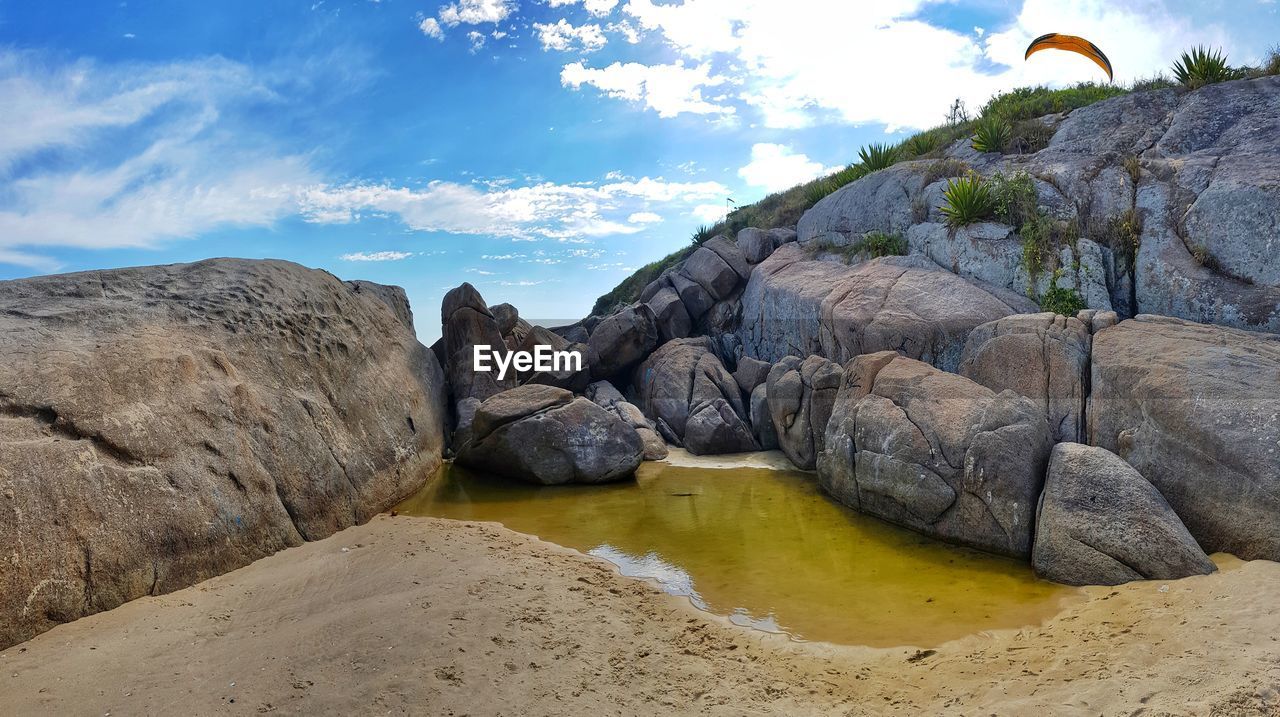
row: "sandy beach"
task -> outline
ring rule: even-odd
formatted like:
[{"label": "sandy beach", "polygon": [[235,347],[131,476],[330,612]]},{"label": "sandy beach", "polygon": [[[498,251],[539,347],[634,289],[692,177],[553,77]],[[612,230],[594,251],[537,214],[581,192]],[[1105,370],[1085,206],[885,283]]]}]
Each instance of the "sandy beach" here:
[{"label": "sandy beach", "polygon": [[1280,710],[1280,619],[1272,608],[1280,582],[1280,564],[1221,559],[1222,571],[1207,577],[1088,590],[1089,598],[1040,627],[975,635],[926,650],[915,648],[873,649],[800,642],[731,625],[645,583],[619,576],[610,564],[489,524],[383,515],[363,526],[284,552],[180,592],[139,600],[55,629],[0,654],[0,700],[7,713],[80,715],[258,713],[500,715],[601,714],[1029,714],[1277,714]]}]

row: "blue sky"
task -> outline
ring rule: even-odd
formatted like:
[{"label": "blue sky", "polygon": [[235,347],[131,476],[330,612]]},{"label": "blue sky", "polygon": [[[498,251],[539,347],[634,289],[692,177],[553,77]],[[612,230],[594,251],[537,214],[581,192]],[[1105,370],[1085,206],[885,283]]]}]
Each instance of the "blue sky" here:
[{"label": "blue sky", "polygon": [[1256,60],[1280,34],[1275,0],[1227,2],[1048,2],[885,0],[874,3],[808,0],[398,0],[38,2],[0,1],[0,280],[51,272],[235,256],[284,258],[349,277],[399,284],[409,290],[423,340],[438,336],[439,299],[447,288],[469,280],[493,303],[511,301],[529,318],[577,318],[630,271],[683,245],[697,225],[718,219],[728,196],[742,203],[842,166],[864,145],[939,123],[956,96],[975,108],[994,92],[1021,85],[1098,79],[1091,63],[1059,52],[1021,61],[1028,39],[1052,31],[1085,35],[1108,51],[1120,82],[1155,73],[1192,43],[1221,45],[1235,63]]}]

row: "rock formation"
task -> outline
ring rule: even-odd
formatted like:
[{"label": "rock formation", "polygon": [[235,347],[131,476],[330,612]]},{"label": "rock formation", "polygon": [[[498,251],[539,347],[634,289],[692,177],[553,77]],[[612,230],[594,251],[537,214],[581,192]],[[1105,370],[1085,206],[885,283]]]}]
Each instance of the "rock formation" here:
[{"label": "rock formation", "polygon": [[330,274],[285,262],[217,259],[197,263],[90,272],[0,282],[0,596],[0,647],[13,644],[54,626],[141,596],[169,592],[369,519],[418,489],[441,463],[446,410],[443,374],[433,354],[417,342],[402,291],[363,282],[345,284]]},{"label": "rock formation", "polygon": [[713,352],[709,339],[703,337],[667,342],[636,368],[632,383],[642,412],[654,421],[659,431],[666,440],[699,455],[743,452],[757,449],[738,384]]},{"label": "rock formation", "polygon": [[766,391],[771,426],[778,443],[791,462],[797,467],[807,470],[815,469],[817,456],[822,452],[825,439],[825,432],[841,382],[843,372],[840,366],[819,356],[811,356],[803,360],[793,356],[779,361],[768,373]]},{"label": "rock formation", "polygon": [[959,374],[997,392],[1008,389],[1032,399],[1042,406],[1055,441],[1079,442],[1084,440],[1084,411],[1089,371],[1090,329],[1080,319],[1048,313],[1011,316],[981,325],[971,332],[965,346],[958,370]]},{"label": "rock formation", "polygon": [[1158,490],[1123,460],[1106,450],[1072,443],[1055,445],[1037,514],[1032,562],[1038,574],[1052,581],[1074,585],[1114,585],[1142,579],[1166,580],[1211,573],[1216,569]]},{"label": "rock formation", "polygon": [[506,345],[498,323],[479,292],[470,283],[464,283],[445,294],[442,304],[442,327],[446,360],[445,369],[454,402],[469,398],[484,399],[518,384],[518,379],[513,370],[500,380],[497,371],[480,372],[473,366],[475,345],[488,346],[495,352],[502,351]]},{"label": "rock formation", "polygon": [[644,446],[636,430],[612,413],[585,398],[575,398],[572,392],[551,386],[527,384],[490,397],[479,405],[471,424],[469,442],[459,448],[458,461],[462,464],[499,475],[544,485],[558,485],[570,483],[601,483],[625,479],[633,475],[643,458]]},{"label": "rock formation", "polygon": [[1143,315],[1102,331],[1093,338],[1092,383],[1087,415],[1090,443],[1114,452],[1134,467],[1163,494],[1196,540],[1207,552],[1229,552],[1245,559],[1280,559],[1280,336],[1198,324],[1177,319]]},{"label": "rock formation", "polygon": [[920,257],[889,257],[850,267],[841,263],[812,260],[800,244],[786,244],[755,269],[742,297],[742,338],[746,355],[775,363],[786,355],[819,355],[840,363],[859,355],[892,348],[946,370],[956,370],[968,332],[989,321],[1036,309],[1027,299],[985,288],[942,269]]},{"label": "rock formation", "polygon": [[668,451],[665,441],[658,433],[654,425],[637,406],[625,400],[623,396],[613,385],[605,380],[591,384],[586,391],[586,396],[595,403],[609,411],[636,430],[642,441],[644,448],[644,460],[661,460],[667,457]]},{"label": "rock formation", "polygon": [[1024,558],[1030,557],[1033,519],[1052,443],[1043,413],[1033,402],[1010,391],[997,394],[967,379],[888,351],[858,357],[847,366],[827,429],[824,449],[818,461],[820,485],[838,500],[858,510],[939,538],[993,552]]}]

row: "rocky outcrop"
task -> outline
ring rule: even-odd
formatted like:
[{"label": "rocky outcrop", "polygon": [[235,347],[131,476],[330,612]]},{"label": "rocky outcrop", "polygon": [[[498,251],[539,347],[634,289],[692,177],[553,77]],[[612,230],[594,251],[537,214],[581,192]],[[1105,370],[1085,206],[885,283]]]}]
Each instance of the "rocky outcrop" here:
[{"label": "rocky outcrop", "polygon": [[518,379],[514,370],[499,380],[497,370],[477,371],[474,365],[474,346],[486,346],[495,352],[502,352],[506,347],[502,332],[480,293],[470,283],[465,283],[447,292],[442,302],[442,324],[445,353],[447,360],[444,368],[454,402],[469,398],[484,399],[517,385]]},{"label": "rocky outcrop", "polygon": [[396,309],[400,292],[370,284],[347,285],[327,273],[285,262],[218,259],[189,264],[89,272],[0,282],[0,556],[0,648],[25,639],[56,625],[142,596],[166,593],[367,520],[417,490],[441,463],[445,414],[444,376],[433,354],[416,341],[406,312]]},{"label": "rocky outcrop", "polygon": [[1143,315],[1099,332],[1093,340],[1091,392],[1087,412],[1090,443],[1118,454],[1162,493],[1206,552],[1230,552],[1242,558],[1280,560],[1280,392],[1280,336],[1216,327],[1170,318]]},{"label": "rocky outcrop", "polygon": [[646,302],[654,314],[661,342],[689,336],[692,330],[692,321],[686,308],[679,295],[674,288],[668,285],[656,292]]},{"label": "rocky outcrop", "polygon": [[659,344],[659,328],[653,311],[647,304],[637,304],[620,311],[601,321],[591,333],[588,344],[588,363],[592,377],[597,380],[607,380],[625,373],[649,354]]},{"label": "rocky outcrop", "polygon": [[401,323],[405,327],[416,336],[413,314],[405,291],[402,287],[382,284],[363,280],[354,280],[345,282],[347,286],[357,293],[374,297],[386,305]]},{"label": "rocky outcrop", "polygon": [[750,395],[756,387],[765,383],[771,369],[771,364],[745,356],[739,359],[738,364],[733,374],[735,379],[745,395]]},{"label": "rocky outcrop", "polygon": [[1038,574],[1047,579],[1071,585],[1115,585],[1142,579],[1166,580],[1211,573],[1216,569],[1158,490],[1122,459],[1103,449],[1070,442],[1055,446],[1038,508],[1032,562]]},{"label": "rocky outcrop", "polygon": [[779,445],[793,464],[801,469],[810,470],[815,469],[817,456],[823,449],[826,428],[841,382],[843,371],[839,365],[818,356],[811,356],[803,360],[792,355],[773,365],[767,376],[766,391],[771,425]]},{"label": "rocky outcrop", "polygon": [[1024,558],[1030,557],[1033,519],[1052,443],[1042,411],[1033,402],[1010,391],[997,394],[969,380],[889,351],[860,356],[847,365],[826,432],[824,449],[818,460],[820,486],[839,501],[858,510],[939,538],[993,552]]},{"label": "rocky outcrop", "polygon": [[981,325],[969,334],[958,369],[959,374],[997,392],[1011,390],[1035,401],[1042,407],[1055,441],[1079,442],[1084,440],[1084,410],[1087,393],[1091,339],[1089,327],[1076,318],[1047,313],[1011,316]]},{"label": "rocky outcrop", "polygon": [[870,231],[896,233],[906,238],[912,253],[927,257],[945,269],[1001,288],[1043,296],[1059,269],[1058,286],[1077,290],[1088,306],[1129,316],[1139,313],[1165,314],[1201,322],[1280,333],[1280,257],[1274,238],[1280,234],[1280,154],[1276,150],[1280,127],[1280,76],[1213,84],[1189,93],[1169,89],[1123,95],[1047,119],[1053,135],[1044,150],[1026,155],[978,154],[963,140],[945,151],[947,161],[961,161],[984,176],[1025,172],[1035,185],[1040,211],[1069,225],[1075,240],[1059,248],[1033,277],[1020,256],[1024,238],[1004,224],[981,223],[949,231],[938,213],[946,180],[931,181],[937,174],[934,161],[906,161],[866,176],[819,201],[799,221],[800,244],[848,246]]},{"label": "rocky outcrop", "polygon": [[549,386],[529,384],[489,397],[477,408],[470,429],[470,442],[460,447],[457,461],[462,464],[499,475],[542,485],[558,485],[570,483],[601,483],[625,479],[633,475],[643,458],[644,446],[636,431],[612,413],[585,398],[577,398],[569,391]]},{"label": "rocky outcrop", "polygon": [[635,371],[632,383],[641,409],[654,422],[662,436],[670,443],[682,446],[696,455],[732,453],[755,450],[756,446],[738,385],[713,352],[710,339],[702,337],[669,341],[647,358]]},{"label": "rocky outcrop", "polygon": [[595,403],[613,414],[625,423],[633,427],[641,438],[644,448],[644,460],[661,460],[667,457],[668,451],[665,441],[658,433],[654,425],[637,406],[627,401],[613,385],[605,380],[591,384],[586,391],[586,396]]},{"label": "rocky outcrop", "polygon": [[774,363],[787,355],[818,355],[840,363],[859,355],[891,348],[949,371],[955,371],[968,333],[983,323],[1036,308],[1025,299],[981,286],[942,269],[920,257],[889,257],[850,267],[840,263],[812,260],[800,244],[786,244],[754,269],[742,298],[742,340],[746,355]]}]

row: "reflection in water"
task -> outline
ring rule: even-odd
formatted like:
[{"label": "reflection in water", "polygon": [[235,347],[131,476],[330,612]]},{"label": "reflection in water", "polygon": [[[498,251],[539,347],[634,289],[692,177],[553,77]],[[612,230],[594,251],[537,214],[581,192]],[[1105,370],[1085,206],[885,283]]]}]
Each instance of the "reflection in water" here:
[{"label": "reflection in water", "polygon": [[604,486],[535,487],[479,474],[454,466],[397,509],[402,513],[468,520],[489,521],[609,560],[625,575],[653,580],[669,593],[689,597],[698,607],[760,629],[785,632],[798,638],[878,646],[909,645],[928,646],[982,630],[1019,627],[1039,623],[1080,592],[1038,580],[1025,564],[938,542],[844,509],[820,493],[811,474],[740,468],[729,470],[678,467],[646,462],[633,482]]}]

